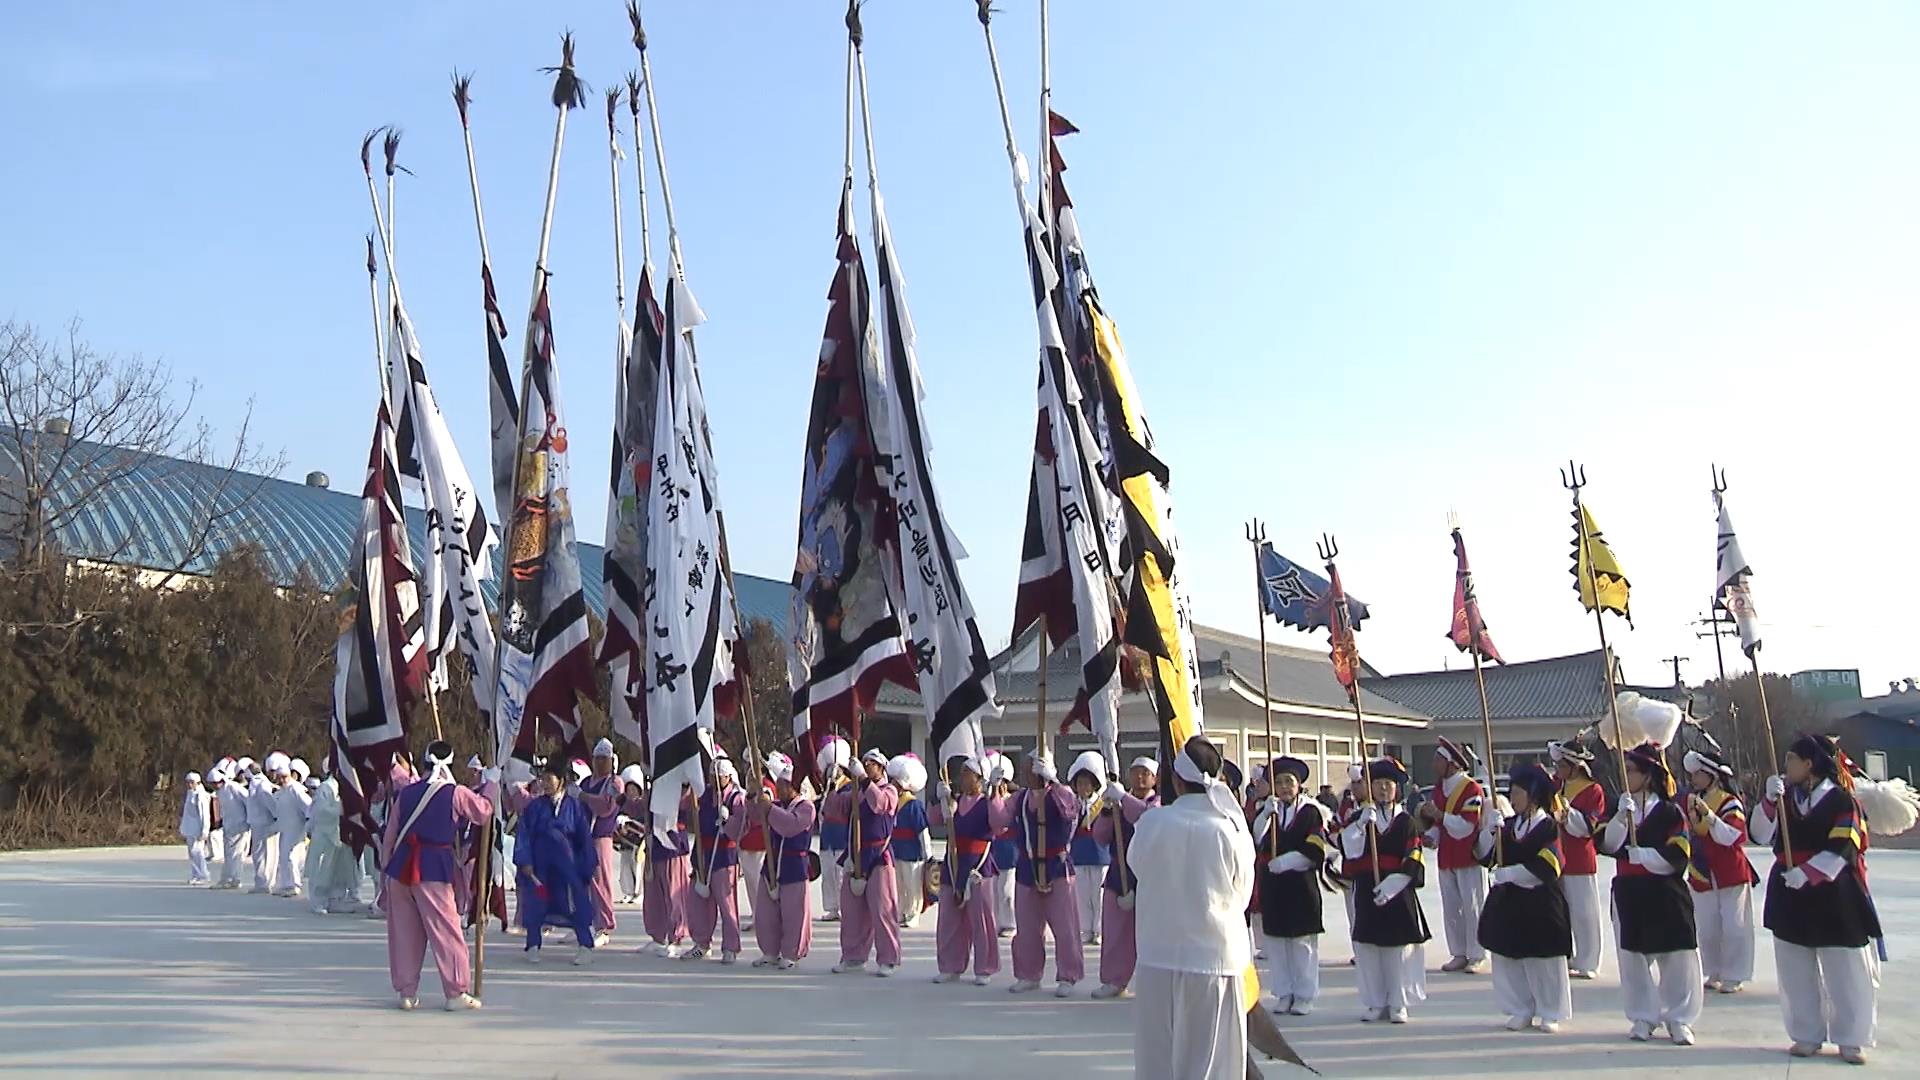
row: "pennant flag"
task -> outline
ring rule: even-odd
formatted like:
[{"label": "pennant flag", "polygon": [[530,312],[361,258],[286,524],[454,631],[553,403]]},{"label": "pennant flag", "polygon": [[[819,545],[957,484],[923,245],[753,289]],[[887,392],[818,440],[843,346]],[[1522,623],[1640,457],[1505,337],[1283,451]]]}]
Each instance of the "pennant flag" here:
[{"label": "pennant flag", "polygon": [[957,563],[965,554],[946,521],[933,484],[929,441],[922,417],[923,393],[914,345],[914,332],[882,202],[876,187],[872,201],[882,329],[881,348],[870,355],[864,382],[877,459],[888,486],[897,548],[904,572],[889,584],[900,590],[894,607],[907,617],[903,631],[919,677],[920,695],[929,721],[929,745],[940,762],[957,755],[981,756],[985,749],[980,730],[983,716],[998,717],[994,676]]},{"label": "pennant flag", "polygon": [[1574,565],[1571,571],[1576,578],[1576,588],[1583,606],[1588,612],[1598,608],[1615,612],[1632,623],[1629,605],[1629,583],[1588,508],[1582,503],[1577,503],[1575,512]]},{"label": "pennant flag", "polygon": [[501,522],[510,521],[516,504],[512,483],[521,432],[521,415],[518,401],[517,372],[510,367],[505,348],[507,326],[499,308],[490,267],[484,249],[484,236],[481,275],[483,290],[483,310],[487,343],[489,382],[490,443],[496,517]]},{"label": "pennant flag", "polygon": [[1331,658],[1337,680],[1350,693],[1357,693],[1357,681],[1362,672],[1355,634],[1356,625],[1343,615],[1349,609],[1337,566],[1330,562],[1327,568],[1331,580],[1329,592],[1329,606],[1335,615],[1329,628],[1331,640]]},{"label": "pennant flag", "polygon": [[1751,658],[1761,646],[1750,582],[1751,568],[1740,548],[1724,498],[1716,491],[1714,497],[1718,515],[1718,529],[1715,602],[1733,617],[1740,637],[1743,652]]},{"label": "pennant flag", "polygon": [[360,521],[349,558],[347,580],[336,596],[340,630],[336,645],[330,753],[343,800],[342,839],[360,853],[377,836],[368,798],[396,751],[405,750],[412,709],[422,696],[426,671],[425,634],[417,586],[406,538],[390,412],[383,395],[377,414]]},{"label": "pennant flag", "polygon": [[556,369],[547,278],[542,275],[529,321],[526,355],[528,395],[522,406],[517,470],[519,485],[507,532],[506,571],[501,590],[501,661],[496,682],[495,761],[503,762],[510,756],[530,762],[541,729],[567,745],[571,752],[581,753],[577,700],[594,692],[587,607],[582,589],[571,512],[567,437]]},{"label": "pennant flag", "polygon": [[648,564],[648,528],[654,456],[659,364],[662,350],[661,313],[654,296],[650,264],[642,268],[633,327],[616,378],[609,502],[602,573],[606,615],[598,662],[608,673],[608,715],[614,732],[645,752],[648,746],[645,724],[643,601],[642,588]]},{"label": "pennant flag", "polygon": [[[1332,629],[1334,624],[1333,588],[1326,578],[1278,554],[1270,543],[1262,542],[1259,555],[1260,579],[1257,584],[1263,611],[1281,624],[1301,630]],[[1348,625],[1356,630],[1370,613],[1368,606],[1354,597],[1345,599]]]},{"label": "pennant flag", "polygon": [[394,310],[395,342],[400,361],[389,365],[392,399],[410,422],[396,440],[398,461],[413,462],[426,507],[428,553],[422,565],[421,603],[425,614],[425,644],[431,687],[437,690],[448,686],[446,663],[456,653],[463,659],[475,699],[483,715],[491,713],[496,637],[481,593],[481,582],[491,575],[496,536],[433,393],[414,329],[396,290]]},{"label": "pennant flag", "polygon": [[1021,569],[1012,632],[1016,640],[1037,623],[1056,646],[1075,639],[1081,669],[1071,705],[1060,727],[1064,735],[1077,720],[1092,728],[1106,761],[1117,766],[1119,678],[1119,589],[1107,543],[1108,524],[1122,528],[1117,495],[1104,485],[1097,470],[1104,456],[1090,426],[1079,377],[1069,369],[1060,315],[1064,309],[1063,281],[1042,222],[1021,191],[1020,199],[1040,340],[1037,420]]},{"label": "pennant flag", "polygon": [[829,308],[818,359],[804,452],[800,512],[787,645],[793,733],[804,770],[814,772],[813,754],[824,737],[837,731],[858,747],[860,715],[871,707],[882,680],[915,689],[918,682],[913,659],[908,655],[888,581],[900,579],[899,537],[890,496],[879,475],[862,373],[876,361],[866,271],[854,230],[850,181],[841,196],[836,267],[828,295]]},{"label": "pennant flag", "polygon": [[643,596],[647,629],[645,676],[647,731],[654,773],[651,800],[652,819],[668,831],[674,826],[684,785],[697,796],[705,792],[705,760],[710,755],[720,686],[733,681],[733,650],[740,633],[723,563],[723,537],[717,484],[704,404],[689,332],[704,319],[677,274],[668,284],[654,423],[655,455],[648,491],[647,566]]},{"label": "pennant flag", "polygon": [[1449,637],[1462,652],[1476,652],[1484,659],[1504,664],[1481,615],[1462,532],[1456,527],[1452,535],[1457,562],[1456,579],[1452,621]]},{"label": "pennant flag", "polygon": [[[1111,494],[1112,515],[1101,525],[1122,610],[1116,626],[1128,654],[1120,660],[1123,674],[1153,690],[1160,718],[1176,749],[1204,725],[1190,602],[1176,569],[1180,544],[1174,527],[1169,468],[1154,454],[1155,442],[1114,322],[1105,314],[1092,279],[1072,203],[1064,182],[1065,163],[1054,142],[1049,151],[1049,235],[1055,239],[1055,267],[1062,281],[1060,311],[1069,369],[1085,389],[1082,404],[1101,453],[1096,472]],[[1074,127],[1052,114],[1053,135],[1071,134]]]}]

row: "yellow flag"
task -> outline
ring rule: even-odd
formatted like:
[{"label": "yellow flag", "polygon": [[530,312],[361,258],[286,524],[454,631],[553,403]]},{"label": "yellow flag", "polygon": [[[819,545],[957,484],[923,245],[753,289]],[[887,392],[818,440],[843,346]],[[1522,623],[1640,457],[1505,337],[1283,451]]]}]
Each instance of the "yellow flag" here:
[{"label": "yellow flag", "polygon": [[1576,578],[1576,589],[1584,608],[1589,611],[1598,608],[1615,612],[1631,622],[1629,603],[1630,584],[1588,508],[1582,503],[1575,510],[1574,566],[1571,572]]}]

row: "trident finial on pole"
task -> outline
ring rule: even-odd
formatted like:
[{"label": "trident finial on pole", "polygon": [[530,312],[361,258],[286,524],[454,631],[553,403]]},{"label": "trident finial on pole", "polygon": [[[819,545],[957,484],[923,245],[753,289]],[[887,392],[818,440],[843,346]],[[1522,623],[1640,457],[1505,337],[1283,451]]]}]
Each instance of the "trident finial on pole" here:
[{"label": "trident finial on pole", "polygon": [[1321,561],[1331,564],[1337,558],[1339,551],[1335,538],[1330,534],[1323,534],[1322,539],[1315,544]]},{"label": "trident finial on pole", "polygon": [[1575,493],[1577,499],[1579,491],[1587,484],[1584,472],[1584,467],[1575,463],[1570,459],[1568,468],[1561,471],[1563,487]]},{"label": "trident finial on pole", "polygon": [[1718,497],[1728,490],[1725,471],[1716,465],[1710,465],[1710,471],[1712,479],[1712,493]]},{"label": "trident finial on pole", "polygon": [[1246,539],[1252,544],[1263,544],[1268,537],[1264,524],[1258,518],[1254,518],[1245,526]]}]

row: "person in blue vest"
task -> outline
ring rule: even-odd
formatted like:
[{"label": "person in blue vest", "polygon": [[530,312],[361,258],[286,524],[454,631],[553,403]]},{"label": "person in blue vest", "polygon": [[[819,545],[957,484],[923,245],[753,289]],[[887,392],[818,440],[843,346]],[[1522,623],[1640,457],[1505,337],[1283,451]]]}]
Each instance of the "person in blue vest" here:
[{"label": "person in blue vest", "polygon": [[477,792],[455,783],[451,773],[452,746],[438,741],[426,748],[430,774],[399,791],[382,840],[390,915],[386,923],[390,977],[402,1011],[417,1009],[422,966],[428,944],[432,945],[448,1011],[479,1008],[481,1003],[470,994],[470,971],[454,891],[456,872],[454,846],[461,823],[483,823],[491,818],[498,793],[499,770],[484,770],[484,787]]},{"label": "person in blue vest", "polygon": [[843,801],[838,811],[828,811],[828,799],[853,780],[852,750],[847,741],[837,735],[822,739],[816,758],[823,785],[817,805],[819,851],[821,868],[820,887],[823,911],[821,922],[837,922],[841,917],[841,885],[844,859],[850,837],[850,818],[836,814],[850,812],[851,801]]},{"label": "person in blue vest", "polygon": [[904,929],[917,927],[925,903],[921,875],[928,851],[928,809],[922,797],[928,778],[926,767],[915,754],[907,753],[891,758],[886,765],[886,775],[900,793],[890,842],[899,907],[899,924]]},{"label": "person in blue vest", "polygon": [[1106,845],[1094,838],[1093,825],[1102,808],[1102,795],[1108,785],[1105,763],[1098,751],[1090,750],[1080,754],[1069,769],[1068,781],[1079,801],[1080,812],[1069,848],[1069,858],[1075,877],[1075,897],[1084,944],[1098,945],[1101,941],[1101,894],[1110,859]]},{"label": "person in blue vest", "polygon": [[568,788],[574,772],[564,758],[555,756],[536,780],[537,793],[521,813],[513,852],[526,935],[525,955],[529,963],[539,963],[542,930],[550,919],[572,926],[579,946],[574,962],[576,966],[590,965],[594,946],[594,906],[589,886],[597,870],[597,852],[593,835],[593,815]]},{"label": "person in blue vest", "polygon": [[688,924],[692,945],[682,959],[701,960],[711,953],[716,925],[720,928],[722,964],[734,964],[742,947],[738,902],[739,862],[738,842],[748,823],[745,792],[738,783],[738,769],[723,749],[717,750],[713,768],[714,782],[696,799],[696,844],[693,854],[692,878],[688,898]]},{"label": "person in blue vest", "polygon": [[1070,788],[1060,783],[1049,754],[1036,752],[1029,757],[1028,787],[992,803],[991,821],[996,827],[1011,826],[1015,832],[1017,849],[1015,914],[1016,930],[1012,945],[1013,993],[1026,993],[1038,988],[1047,958],[1045,940],[1050,931],[1055,947],[1056,997],[1070,998],[1084,973],[1084,955],[1073,883],[1066,857],[1078,821],[1079,803]]}]

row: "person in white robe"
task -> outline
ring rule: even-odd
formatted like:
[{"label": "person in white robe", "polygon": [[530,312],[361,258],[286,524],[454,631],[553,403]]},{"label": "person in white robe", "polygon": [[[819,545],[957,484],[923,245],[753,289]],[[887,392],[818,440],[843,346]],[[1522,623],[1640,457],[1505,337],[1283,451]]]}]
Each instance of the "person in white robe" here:
[{"label": "person in white robe", "polygon": [[359,909],[358,893],[360,881],[359,865],[351,850],[341,839],[340,826],[343,809],[336,776],[328,775],[314,788],[311,809],[309,843],[305,867],[305,886],[311,912],[317,915],[351,913]]},{"label": "person in white robe", "polygon": [[1173,766],[1179,797],[1169,805],[1142,817],[1128,852],[1129,866],[1139,877],[1135,910],[1138,965],[1132,984],[1136,994],[1135,1075],[1138,1080],[1241,1080],[1247,1070],[1247,1003],[1243,980],[1253,963],[1245,919],[1254,884],[1255,855],[1251,837],[1236,799],[1219,780],[1222,755],[1205,737],[1195,736],[1176,756]]},{"label": "person in white robe", "polygon": [[309,771],[305,761],[296,758],[291,760],[274,797],[274,811],[278,834],[278,863],[274,878],[274,896],[293,897],[302,894],[303,877],[311,796],[306,786]]},{"label": "person in white robe", "polygon": [[217,766],[220,778],[216,791],[220,804],[223,857],[220,879],[215,887],[219,889],[237,889],[241,887],[240,875],[248,857],[249,835],[247,784],[254,762],[244,757],[235,761],[224,760]]},{"label": "person in white robe", "polygon": [[279,835],[276,811],[276,796],[279,782],[286,774],[291,760],[286,755],[277,751],[268,754],[261,768],[248,783],[247,816],[250,835],[250,853],[255,880],[249,892],[256,894],[271,893],[279,856]]},{"label": "person in white robe", "polygon": [[189,872],[188,885],[193,886],[207,886],[211,880],[208,864],[208,842],[211,828],[212,808],[212,796],[198,771],[185,774],[181,814],[178,831],[186,846]]}]

